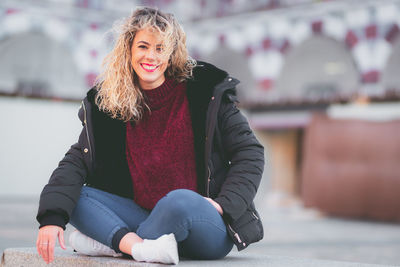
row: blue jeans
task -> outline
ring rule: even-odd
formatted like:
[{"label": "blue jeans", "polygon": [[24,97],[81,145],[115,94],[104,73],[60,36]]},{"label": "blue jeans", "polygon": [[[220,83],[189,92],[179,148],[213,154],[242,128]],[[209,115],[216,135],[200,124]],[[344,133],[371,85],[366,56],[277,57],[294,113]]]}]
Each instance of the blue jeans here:
[{"label": "blue jeans", "polygon": [[[232,249],[233,243],[227,232],[223,219],[214,207],[198,193],[184,189],[175,190],[170,192],[159,201],[151,212],[142,208],[131,199],[125,198],[90,187],[84,186],[81,192],[80,198],[71,216],[70,223],[82,233],[118,251],[119,240],[128,232],[134,232],[143,239],[156,239],[164,234],[174,233],[178,244],[179,255],[185,258],[211,260],[225,257]],[[116,236],[118,240],[115,244]]]}]

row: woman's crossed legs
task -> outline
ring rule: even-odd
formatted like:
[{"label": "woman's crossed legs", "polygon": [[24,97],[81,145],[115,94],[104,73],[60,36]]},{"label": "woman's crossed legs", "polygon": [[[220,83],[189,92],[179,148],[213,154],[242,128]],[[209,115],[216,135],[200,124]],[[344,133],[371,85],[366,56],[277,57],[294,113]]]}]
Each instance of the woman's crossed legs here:
[{"label": "woman's crossed legs", "polygon": [[116,251],[120,252],[120,243],[122,239],[132,233],[136,233],[141,239],[156,239],[163,235],[173,233],[178,243],[179,256],[195,259],[217,259],[226,256],[232,248],[233,243],[228,234],[222,218],[215,208],[205,199],[200,195],[190,190],[180,189],[172,191],[160,200],[151,212],[146,210],[135,204],[133,200],[108,193],[100,190],[85,186],[82,189],[80,198],[71,216],[71,224],[84,234],[112,248]]}]

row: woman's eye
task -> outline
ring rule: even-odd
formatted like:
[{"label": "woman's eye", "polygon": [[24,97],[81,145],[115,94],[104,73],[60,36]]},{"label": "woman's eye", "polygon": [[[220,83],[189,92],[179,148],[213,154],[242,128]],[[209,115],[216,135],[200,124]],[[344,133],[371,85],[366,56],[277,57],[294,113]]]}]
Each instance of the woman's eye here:
[{"label": "woman's eye", "polygon": [[148,48],[146,46],[142,45],[140,45],[139,48],[143,49]]}]

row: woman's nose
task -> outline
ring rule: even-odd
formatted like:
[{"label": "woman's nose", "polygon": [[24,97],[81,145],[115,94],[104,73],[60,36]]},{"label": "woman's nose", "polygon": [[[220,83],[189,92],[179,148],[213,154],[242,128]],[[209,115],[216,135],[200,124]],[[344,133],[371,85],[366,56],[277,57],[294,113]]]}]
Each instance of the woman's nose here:
[{"label": "woman's nose", "polygon": [[153,49],[148,49],[146,55],[146,59],[151,60],[156,60],[157,56],[156,51]]}]

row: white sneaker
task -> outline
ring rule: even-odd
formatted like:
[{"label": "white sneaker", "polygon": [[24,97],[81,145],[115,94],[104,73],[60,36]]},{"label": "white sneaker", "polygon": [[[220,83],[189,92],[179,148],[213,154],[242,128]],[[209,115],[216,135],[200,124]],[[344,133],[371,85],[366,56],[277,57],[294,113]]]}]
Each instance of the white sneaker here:
[{"label": "white sneaker", "polygon": [[116,253],[114,250],[107,246],[83,234],[77,230],[73,232],[72,232],[69,237],[69,243],[73,249],[82,254],[92,256],[110,256],[117,257],[122,256],[122,253]]},{"label": "white sneaker", "polygon": [[179,258],[177,244],[174,234],[170,233],[172,234],[164,235],[155,240],[151,240],[145,239],[142,243],[138,243],[133,245],[131,254],[133,258],[137,261],[150,262],[162,263],[167,264],[178,264]]}]

